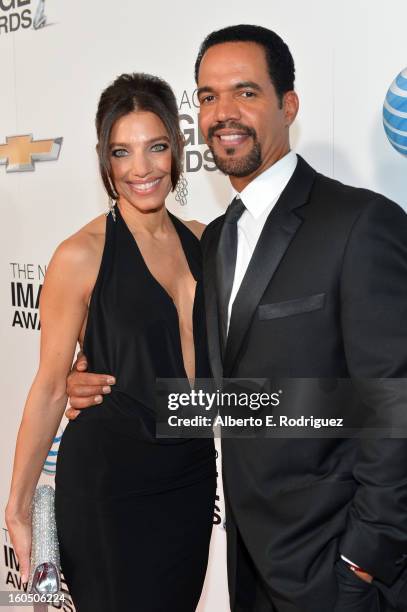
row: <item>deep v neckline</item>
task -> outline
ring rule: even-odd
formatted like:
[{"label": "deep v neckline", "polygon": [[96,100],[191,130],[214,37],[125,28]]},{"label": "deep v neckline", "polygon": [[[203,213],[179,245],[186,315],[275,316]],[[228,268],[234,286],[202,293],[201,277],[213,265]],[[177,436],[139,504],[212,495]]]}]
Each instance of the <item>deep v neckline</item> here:
[{"label": "deep v neckline", "polygon": [[[139,257],[148,276],[159,290],[166,296],[177,312],[178,320],[179,318],[179,314],[178,309],[174,300],[168,291],[159,281],[152,272],[146,261],[135,237],[123,217],[117,205],[115,211],[118,219],[123,225],[125,230],[135,247]],[[196,294],[196,284],[198,280],[189,250],[186,244],[186,236],[182,230],[189,231],[178,218],[174,216],[171,212],[167,210],[168,215],[178,237],[182,251],[184,255],[189,272],[195,283],[194,298],[192,306],[193,311]]]},{"label": "deep v neckline", "polygon": [[[198,239],[185,227],[183,223],[168,211],[167,211],[176,232],[185,257],[189,272],[195,281],[194,296],[192,303],[192,310],[191,314],[192,320],[192,336],[194,355],[194,373],[193,380],[196,376],[197,356],[195,342],[195,334],[194,315],[197,293],[197,285],[199,280],[198,267],[194,265],[192,239],[197,240],[199,245]],[[180,322],[181,324],[180,314],[175,302],[169,293],[165,288],[158,280],[151,271],[144,258],[136,239],[124,219],[117,206],[117,222],[121,223],[124,229],[135,248],[136,252],[146,274],[153,284],[166,299],[170,305],[177,320],[177,341],[180,358],[180,364],[185,378],[189,379],[185,366],[184,355],[182,348],[181,329]]]}]

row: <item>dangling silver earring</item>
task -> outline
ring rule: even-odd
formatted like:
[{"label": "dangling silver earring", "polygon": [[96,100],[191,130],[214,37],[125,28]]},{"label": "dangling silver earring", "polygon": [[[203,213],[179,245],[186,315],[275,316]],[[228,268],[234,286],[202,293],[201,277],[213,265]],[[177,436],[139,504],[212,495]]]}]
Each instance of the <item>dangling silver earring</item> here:
[{"label": "dangling silver earring", "polygon": [[110,212],[111,213],[113,220],[116,221],[116,214],[115,207],[117,203],[117,201],[110,197],[109,198],[109,209],[107,213],[106,214],[107,216]]},{"label": "dangling silver earring", "polygon": [[109,210],[106,214],[106,216],[110,213],[111,213],[113,220],[116,221],[116,215],[115,206],[117,205],[118,195],[113,185],[113,183],[109,175],[107,175],[107,176],[111,191],[113,193],[114,197],[109,196],[108,206]]},{"label": "dangling silver earring", "polygon": [[175,199],[181,206],[185,206],[187,204],[188,188],[188,181],[182,173],[181,174],[175,188]]}]

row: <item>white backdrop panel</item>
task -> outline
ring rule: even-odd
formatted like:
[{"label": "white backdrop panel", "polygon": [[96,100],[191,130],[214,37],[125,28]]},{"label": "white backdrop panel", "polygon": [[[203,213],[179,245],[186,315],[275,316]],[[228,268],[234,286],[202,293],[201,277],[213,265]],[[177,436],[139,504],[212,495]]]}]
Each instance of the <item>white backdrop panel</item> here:
[{"label": "white backdrop panel", "polygon": [[[297,76],[296,85],[301,101],[300,113],[292,132],[292,146],[320,171],[345,182],[378,190],[406,207],[406,160],[391,148],[382,129],[381,106],[390,82],[407,64],[404,30],[407,8],[402,0],[393,0],[391,12],[384,13],[382,2],[362,0],[350,3],[337,0],[250,1],[236,0],[232,4],[209,1],[196,6],[185,0],[171,3],[160,0],[142,5],[131,0],[116,2],[105,0],[73,1],[45,0],[46,27],[37,31],[31,28],[6,33],[0,26],[1,85],[0,108],[0,145],[8,136],[31,134],[37,139],[64,137],[59,160],[37,163],[34,172],[7,173],[0,164],[1,242],[0,280],[3,289],[0,307],[3,344],[1,360],[3,402],[0,414],[0,458],[1,464],[0,501],[3,508],[7,498],[15,438],[25,398],[37,365],[39,331],[12,324],[16,310],[26,317],[37,314],[35,307],[11,305],[11,283],[20,282],[26,292],[31,284],[35,293],[43,280],[37,266],[45,267],[58,243],[106,208],[107,201],[98,176],[95,148],[94,118],[99,94],[120,73],[134,71],[150,72],[166,78],[174,88],[183,118],[182,125],[189,142],[186,151],[189,187],[189,205],[181,209],[170,196],[169,205],[178,216],[207,222],[223,212],[231,196],[228,180],[217,171],[204,170],[206,147],[198,142],[197,113],[193,65],[200,42],[211,30],[235,23],[257,23],[275,30],[288,42],[296,62]],[[225,561],[225,534],[221,522],[214,529],[208,573],[199,612],[228,612]],[[12,589],[18,573],[3,560],[0,564],[0,591]],[[30,8],[34,14],[38,0],[32,0]],[[52,482],[52,476],[43,475],[44,482]],[[7,543],[7,533],[3,530],[3,544]],[[0,9],[0,19],[9,12]]]}]

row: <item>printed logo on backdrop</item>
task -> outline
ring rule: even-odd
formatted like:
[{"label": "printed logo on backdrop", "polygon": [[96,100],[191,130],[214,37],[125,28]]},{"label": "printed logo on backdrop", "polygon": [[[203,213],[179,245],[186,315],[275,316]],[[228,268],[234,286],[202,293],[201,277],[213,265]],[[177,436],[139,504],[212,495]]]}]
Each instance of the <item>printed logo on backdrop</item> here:
[{"label": "printed logo on backdrop", "polygon": [[11,278],[10,289],[11,307],[12,311],[10,319],[12,327],[31,330],[40,330],[39,307],[39,301],[43,282],[47,266],[38,264],[26,263],[10,262],[10,270]]},{"label": "printed logo on backdrop", "polygon": [[54,25],[49,20],[47,16],[46,4],[46,0],[0,0],[0,36],[18,31],[30,29],[39,30],[47,26]]},{"label": "printed logo on backdrop", "polygon": [[56,436],[54,437],[52,445],[43,466],[42,472],[47,475],[54,476],[56,471],[56,466],[57,458],[60,442],[62,438],[63,433],[63,429],[64,428],[60,427]]},{"label": "printed logo on backdrop", "polygon": [[185,158],[184,171],[187,173],[198,172],[202,170],[210,172],[216,170],[216,166],[214,162],[212,154],[206,145],[198,124],[199,104],[197,96],[197,91],[196,89],[191,92],[184,90],[179,101],[180,124],[185,140]]},{"label": "printed logo on backdrop", "polygon": [[[0,561],[2,571],[0,575],[3,576],[4,583],[0,585],[0,591],[19,591],[24,590],[21,579],[18,560],[12,545],[8,530],[2,527],[3,537],[3,550],[2,561]],[[48,609],[54,608],[66,612],[75,612],[74,605],[70,596],[66,582],[63,576],[61,576],[61,592],[64,596],[64,602],[48,603]]]},{"label": "printed logo on backdrop", "polygon": [[400,72],[389,87],[383,106],[383,125],[388,139],[393,148],[404,156],[407,156],[407,67]]},{"label": "printed logo on backdrop", "polygon": [[[217,490],[216,492],[215,499],[214,513],[213,520],[213,524],[219,526],[225,526],[224,522],[222,519],[221,498]],[[218,465],[220,462],[219,454],[217,450],[214,452],[216,453],[217,477],[218,482],[219,476]]]},{"label": "printed logo on backdrop", "polygon": [[54,161],[58,159],[62,145],[63,139],[62,137],[40,140],[33,140],[33,134],[6,137],[6,142],[0,145],[0,165],[6,165],[6,172],[22,172],[35,170],[35,162]]}]

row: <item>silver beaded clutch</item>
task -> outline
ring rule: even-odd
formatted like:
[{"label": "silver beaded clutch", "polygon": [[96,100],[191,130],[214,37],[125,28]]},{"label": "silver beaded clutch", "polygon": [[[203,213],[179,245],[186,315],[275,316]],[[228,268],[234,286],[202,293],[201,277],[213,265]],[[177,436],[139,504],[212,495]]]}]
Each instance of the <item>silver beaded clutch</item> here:
[{"label": "silver beaded clutch", "polygon": [[32,541],[29,582],[27,592],[37,594],[54,594],[59,593],[61,585],[60,568],[60,558],[55,517],[55,496],[54,489],[49,485],[40,485],[35,492],[32,508]]}]

